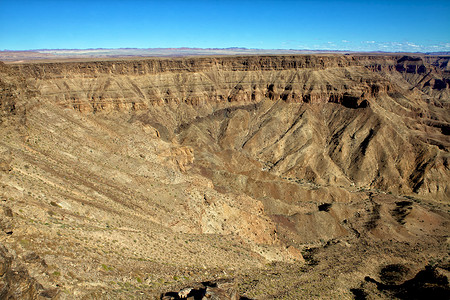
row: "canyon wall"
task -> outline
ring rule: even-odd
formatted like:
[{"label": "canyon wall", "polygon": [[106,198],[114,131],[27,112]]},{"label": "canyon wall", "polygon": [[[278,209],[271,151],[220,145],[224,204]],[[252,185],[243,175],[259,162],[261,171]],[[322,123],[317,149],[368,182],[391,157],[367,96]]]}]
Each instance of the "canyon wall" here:
[{"label": "canyon wall", "polygon": [[[22,74],[41,92],[41,96],[60,104],[73,107],[81,111],[146,109],[150,106],[171,103],[187,103],[193,105],[259,101],[266,97],[274,100],[281,99],[294,102],[347,102],[351,106],[358,105],[354,99],[372,97],[389,90],[389,83],[380,77],[368,76],[368,72],[355,58],[346,56],[321,56],[263,57],[235,57],[176,59],[154,59],[130,61],[114,61],[75,63],[53,63],[18,65],[12,67]],[[350,70],[346,74],[342,73],[346,68]],[[337,76],[341,77],[339,81],[333,79]]]},{"label": "canyon wall", "polygon": [[247,102],[257,102],[265,98],[290,102],[321,103],[331,102],[340,103],[351,108],[368,105],[367,101],[376,97],[381,93],[398,93],[398,84],[402,89],[415,88],[438,99],[449,99],[448,57],[433,57],[417,58],[402,56],[329,56],[285,56],[215,57],[168,59],[154,59],[123,61],[108,61],[22,64],[12,66],[15,70],[28,79],[28,83],[40,91],[42,97],[59,104],[85,112],[95,112],[101,110],[146,110],[149,106],[185,103],[198,106],[216,104],[226,106]]},{"label": "canyon wall", "polygon": [[[225,277],[235,279],[250,298],[285,296],[297,300],[326,286],[332,298],[352,298],[351,288],[355,289],[365,277],[376,278],[386,265],[397,264],[411,268],[411,276],[431,260],[448,261],[448,202],[450,198],[449,79],[448,57],[388,55],[312,55],[308,56],[266,56],[104,60],[80,62],[53,62],[0,65],[0,198],[0,270],[2,261],[6,271],[0,274],[0,295],[19,295],[20,291],[47,297],[102,298],[158,297],[169,290],[176,291],[199,282]],[[18,284],[13,284],[14,274],[23,274]],[[368,281],[361,289],[371,289]]]},{"label": "canyon wall", "polygon": [[[448,177],[449,83],[448,57],[425,57],[369,55],[314,55],[310,56],[281,56],[211,57],[164,59],[143,59],[124,61],[58,62],[19,64],[9,66],[10,70],[24,77],[30,90],[38,91],[41,101],[87,113],[119,111],[135,114],[134,118],[157,128],[166,140],[177,136],[187,144],[194,140],[193,146],[209,147],[215,143],[220,148],[232,148],[246,153],[266,164],[269,170],[281,176],[300,178],[323,184],[356,184],[362,187],[376,187],[393,192],[430,194],[442,199],[449,197]],[[230,109],[238,110],[253,105],[252,111],[261,117],[254,118],[247,114],[238,118],[236,130],[231,129],[235,114]],[[215,141],[199,142],[206,131],[193,131],[201,122],[216,135]],[[262,116],[266,102],[274,106]],[[11,109],[9,102],[4,101],[3,109]],[[210,121],[219,119],[221,127]],[[221,116],[223,109],[229,112]]]}]

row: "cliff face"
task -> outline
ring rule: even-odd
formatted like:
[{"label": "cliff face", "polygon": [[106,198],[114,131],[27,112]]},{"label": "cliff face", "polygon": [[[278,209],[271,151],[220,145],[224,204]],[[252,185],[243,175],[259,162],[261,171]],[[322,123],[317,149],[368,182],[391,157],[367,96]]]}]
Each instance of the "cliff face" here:
[{"label": "cliff face", "polygon": [[[371,186],[398,192],[418,192],[448,197],[449,189],[445,181],[434,182],[426,176],[447,176],[449,116],[446,112],[449,107],[449,86],[448,57],[370,56],[330,56],[283,56],[217,57],[120,61],[27,64],[10,66],[15,72],[26,77],[28,85],[39,92],[43,101],[87,113],[107,111],[139,112],[137,118],[142,120],[147,112],[151,117],[149,123],[162,131],[165,138],[173,138],[176,131],[184,141],[189,139],[189,124],[209,121],[216,111],[233,107],[255,105],[254,113],[260,117],[239,116],[239,131],[235,132],[227,127],[234,115],[230,114],[220,120],[221,128],[209,128],[209,132],[215,132],[217,144],[226,148],[231,147],[237,151],[243,150],[270,165],[270,169],[281,175],[308,179],[315,183],[355,182],[361,186]],[[263,113],[266,101],[273,104],[271,114]],[[307,155],[297,151],[306,145],[311,148]],[[419,172],[421,163],[428,167]],[[321,106],[339,104],[343,107]],[[217,126],[212,122],[206,127]],[[5,101],[4,107],[12,106]]]},{"label": "cliff face", "polygon": [[53,63],[18,65],[12,67],[29,79],[29,84],[35,84],[45,98],[83,111],[144,109],[153,105],[163,105],[170,102],[196,105],[213,103],[258,101],[266,97],[275,100],[281,99],[290,102],[336,102],[352,107],[359,105],[361,101],[376,97],[379,93],[394,92],[391,81],[379,74],[392,73],[403,78],[411,85],[439,98],[448,98],[449,80],[447,70],[448,58],[421,58],[381,56],[331,56],[291,56],[198,58],[186,59],[155,59],[128,61],[114,61],[75,63]]},{"label": "cliff face", "polygon": [[[382,60],[373,57],[368,57],[364,60],[364,64],[373,71],[378,72],[384,76],[389,78],[406,89],[417,89],[426,94],[432,97],[444,100],[448,100],[449,96],[450,77],[449,72],[449,57],[422,57],[401,56],[388,59]],[[402,79],[407,82],[402,84]]]},{"label": "cliff face", "polygon": [[333,102],[344,103],[351,106],[358,105],[356,99],[368,99],[389,89],[389,83],[381,78],[369,73],[354,58],[345,56],[255,57],[198,58],[192,59],[158,60],[154,59],[138,61],[70,63],[55,63],[20,65],[14,66],[21,74],[25,74],[29,79],[29,83],[34,85],[40,90],[43,97],[60,104],[73,107],[81,111],[116,110],[134,110],[145,109],[151,106],[172,103],[187,103],[193,105],[234,102],[257,102],[266,97],[272,100],[280,99],[290,102]]},{"label": "cliff face", "polygon": [[31,98],[33,94],[27,86],[24,77],[17,74],[3,63],[0,63],[0,124],[10,116],[17,113],[18,106],[20,106],[20,103],[26,103],[27,98]]},{"label": "cliff face", "polygon": [[[167,291],[167,285],[178,291],[186,284],[239,273],[245,278],[253,268],[266,268],[258,286],[241,281],[241,290],[250,289],[255,297],[279,294],[272,290],[272,279],[304,286],[304,278],[297,274],[305,262],[301,250],[310,264],[311,283],[323,277],[321,272],[334,272],[333,279],[326,278],[320,283],[331,288],[337,282],[346,282],[344,290],[336,291],[332,298],[350,297],[350,288],[359,283],[354,273],[362,278],[393,259],[417,264],[411,269],[421,269],[426,257],[442,257],[447,251],[445,241],[449,217],[444,207],[450,199],[449,79],[448,58],[373,55],[295,56],[204,57],[56,63],[0,64],[0,105],[3,139],[0,144],[1,205],[13,216],[0,234],[1,241],[43,286],[41,290],[58,295],[61,285],[76,297],[97,297],[100,292],[111,292],[107,296],[129,298],[135,294],[122,286],[110,287],[108,282],[125,283],[139,289],[148,296]],[[307,247],[318,247],[323,259],[316,268]],[[25,260],[30,251],[46,260],[46,266]],[[284,264],[267,266],[267,262],[284,262],[296,266],[286,272]],[[301,298],[292,288],[292,299]],[[326,265],[328,253],[334,262]]]}]

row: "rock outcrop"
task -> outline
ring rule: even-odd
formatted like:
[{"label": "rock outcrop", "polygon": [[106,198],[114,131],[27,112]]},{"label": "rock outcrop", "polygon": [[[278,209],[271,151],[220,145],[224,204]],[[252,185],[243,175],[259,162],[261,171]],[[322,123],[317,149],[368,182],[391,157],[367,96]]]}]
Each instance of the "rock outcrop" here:
[{"label": "rock outcrop", "polygon": [[54,289],[46,289],[38,282],[34,278],[30,276],[28,270],[10,254],[4,246],[0,244],[0,299],[55,299],[58,294],[58,290]]},{"label": "rock outcrop", "polygon": [[[19,295],[17,291],[27,291],[32,298],[62,295],[74,298],[153,298],[174,290],[168,297],[193,297],[192,291],[202,289],[202,296],[218,297],[283,298],[299,299],[309,297],[350,298],[365,276],[376,278],[379,267],[402,264],[413,270],[422,269],[430,257],[445,261],[448,257],[448,202],[450,198],[448,57],[388,55],[306,55],[302,56],[257,56],[145,59],[9,64],[0,64],[0,135],[0,241],[11,255],[3,251],[2,295]],[[218,278],[236,278],[231,288],[195,284]]]},{"label": "rock outcrop", "polygon": [[167,292],[161,295],[161,299],[166,300],[184,299],[191,300],[195,299],[208,300],[235,300],[242,299],[237,292],[237,288],[236,284],[233,279],[221,279],[217,280],[208,282],[204,282],[200,284],[196,284],[196,287],[189,287],[181,289],[179,292]]},{"label": "rock outcrop", "polygon": [[[230,105],[248,102],[257,102],[266,97],[272,100],[282,99],[287,102],[299,102],[320,103],[333,102],[356,108],[363,101],[374,97],[389,90],[389,82],[380,77],[368,73],[355,58],[346,56],[331,56],[299,56],[237,57],[178,59],[150,59],[138,61],[97,62],[75,63],[54,63],[19,65],[14,66],[15,71],[26,76],[31,84],[41,91],[43,97],[55,103],[86,112],[95,112],[105,110],[142,110],[152,106],[184,103],[197,106],[226,103]],[[332,78],[337,76],[342,78],[337,82]]]},{"label": "rock outcrop", "polygon": [[[10,67],[15,73],[25,77],[30,90],[37,90],[45,102],[86,112],[117,111],[135,112],[138,116],[149,115],[152,124],[169,139],[180,133],[187,146],[212,146],[204,133],[192,132],[191,124],[202,122],[209,128],[208,120],[221,118],[219,127],[207,129],[217,135],[219,145],[250,153],[253,158],[268,164],[273,172],[287,177],[304,178],[315,183],[355,183],[359,186],[371,186],[394,192],[428,194],[441,198],[449,197],[448,176],[448,139],[449,121],[447,111],[449,107],[448,58],[442,57],[313,55],[309,56],[282,56],[218,57],[91,62],[18,64]],[[4,111],[14,109],[13,98],[2,99]],[[265,99],[274,104],[267,115],[262,109]],[[347,109],[332,108],[334,102]],[[250,118],[249,113],[256,114],[260,120]],[[224,118],[216,113],[225,109]],[[446,178],[437,183],[433,178]],[[185,162],[178,161],[183,170]],[[275,125],[281,117],[283,123]],[[244,116],[240,111],[245,105]],[[233,106],[237,113],[231,113]]]}]

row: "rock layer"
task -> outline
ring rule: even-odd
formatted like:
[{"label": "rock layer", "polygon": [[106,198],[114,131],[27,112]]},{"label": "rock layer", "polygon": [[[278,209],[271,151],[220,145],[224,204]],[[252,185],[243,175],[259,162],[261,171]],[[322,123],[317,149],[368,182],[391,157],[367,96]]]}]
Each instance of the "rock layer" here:
[{"label": "rock layer", "polygon": [[320,290],[331,298],[347,298],[365,276],[376,276],[379,265],[410,264],[411,272],[424,267],[429,256],[445,260],[450,175],[449,170],[448,57],[430,57],[347,55],[218,57],[56,63],[0,64],[1,111],[0,172],[0,197],[7,208],[1,221],[0,242],[26,264],[29,274],[50,289],[57,289],[74,298],[108,298],[154,297],[195,283],[222,277],[235,278],[239,294],[252,298],[301,298],[311,294],[301,292],[300,286],[310,291]]},{"label": "rock layer", "polygon": [[[263,120],[250,118],[248,112],[225,115],[219,129],[209,128],[217,137],[219,146],[247,152],[255,159],[262,161],[279,175],[306,179],[314,183],[355,183],[359,186],[375,187],[388,191],[404,193],[415,192],[443,199],[449,197],[448,176],[448,132],[449,128],[448,109],[448,57],[345,56],[317,56],[217,57],[73,63],[50,63],[13,65],[14,72],[26,75],[28,85],[40,92],[40,97],[46,101],[85,112],[118,111],[138,111],[139,118],[148,115],[153,126],[160,127],[167,137],[173,137],[175,131],[194,123],[209,119],[221,109],[263,103],[265,98],[273,103],[273,108],[263,105],[270,113],[263,115],[263,111],[255,106],[253,113]],[[12,107],[9,100],[3,100],[6,111]],[[321,104],[340,103],[345,109]],[[196,132],[196,140],[202,139],[202,133]],[[190,139],[184,131],[182,139]]]}]

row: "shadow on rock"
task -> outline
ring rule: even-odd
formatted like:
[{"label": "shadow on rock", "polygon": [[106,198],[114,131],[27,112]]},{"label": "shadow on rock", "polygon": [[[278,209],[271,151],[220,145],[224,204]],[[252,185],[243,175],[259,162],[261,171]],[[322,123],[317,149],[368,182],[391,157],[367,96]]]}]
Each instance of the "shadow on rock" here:
[{"label": "shadow on rock", "polygon": [[177,292],[173,291],[165,293],[161,295],[161,299],[166,300],[184,299],[193,300],[245,300],[250,298],[240,297],[237,293],[236,285],[233,279],[223,279],[215,281],[207,282],[202,282],[200,286],[196,288],[192,287],[186,287]]},{"label": "shadow on rock", "polygon": [[429,266],[417,273],[415,277],[402,283],[398,283],[408,274],[409,270],[407,267],[398,264],[394,265],[389,265],[383,268],[380,272],[380,282],[368,276],[364,279],[359,288],[350,289],[355,299],[359,300],[368,299],[368,296],[376,292],[370,287],[372,286],[384,294],[389,298],[408,299],[447,299],[450,294],[450,290],[448,278],[443,272],[448,272],[448,268],[441,268]]}]

